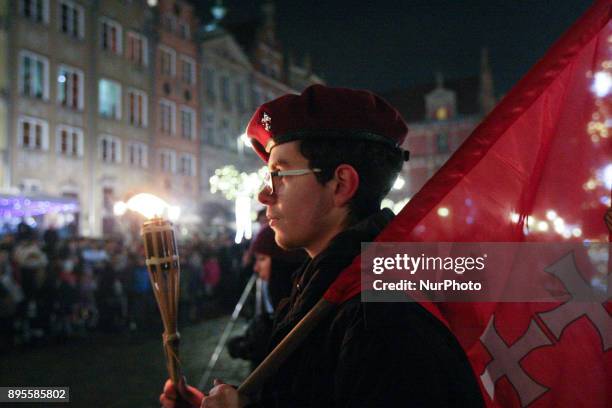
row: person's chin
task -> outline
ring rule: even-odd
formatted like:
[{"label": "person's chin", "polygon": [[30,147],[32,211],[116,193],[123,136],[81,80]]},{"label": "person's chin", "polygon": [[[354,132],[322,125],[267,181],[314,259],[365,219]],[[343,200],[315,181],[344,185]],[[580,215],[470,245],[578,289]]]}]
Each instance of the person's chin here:
[{"label": "person's chin", "polygon": [[275,232],[275,240],[278,246],[284,250],[290,250],[295,249],[295,248],[286,238],[280,230],[273,228]]}]

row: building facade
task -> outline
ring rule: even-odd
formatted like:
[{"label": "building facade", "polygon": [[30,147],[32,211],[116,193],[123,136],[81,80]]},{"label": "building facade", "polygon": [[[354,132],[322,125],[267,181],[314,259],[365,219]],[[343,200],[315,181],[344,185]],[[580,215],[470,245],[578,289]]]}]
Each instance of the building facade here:
[{"label": "building facade", "polygon": [[3,187],[4,191],[37,200],[42,197],[52,200],[63,198],[77,203],[78,210],[74,217],[80,234],[97,236],[115,230],[114,202],[138,191],[147,191],[153,184],[149,157],[154,135],[151,130],[150,116],[155,77],[152,62],[153,25],[156,11],[148,7],[145,0],[126,1],[122,0],[95,1],[75,0],[19,0],[3,3],[2,13],[7,22],[2,46],[7,52],[2,55],[3,75],[8,79],[5,93],[6,114],[3,118]]},{"label": "building facade", "polygon": [[[259,21],[241,28],[224,28],[221,22],[225,10],[219,3],[213,10],[214,20],[203,29],[191,2],[184,0],[17,0],[0,2],[0,215],[6,219],[5,195],[29,202],[55,202],[69,204],[71,211],[62,221],[75,222],[80,235],[99,236],[115,232],[118,227],[113,210],[114,204],[141,192],[152,193],[183,209],[182,214],[197,215],[219,212],[229,221],[234,217],[234,203],[210,192],[209,180],[216,170],[230,164],[246,172],[256,171],[262,166],[243,134],[250,116],[258,105],[286,93],[296,93],[309,84],[321,81],[308,66],[301,67],[288,61],[275,35],[273,2],[265,0]],[[21,216],[33,215],[22,208]]]},{"label": "building facade", "polygon": [[7,50],[2,59],[7,68],[3,71],[9,80],[6,89],[6,104],[3,184],[5,191],[31,196],[35,199],[40,196],[71,199],[78,204],[79,210],[74,216],[80,232],[86,235],[97,235],[112,230],[112,207],[115,198],[136,185],[143,186],[150,182],[145,161],[136,166],[129,161],[131,146],[135,144],[147,145],[150,141],[147,122],[152,81],[148,64],[148,38],[152,15],[142,1],[19,0],[4,3]]}]

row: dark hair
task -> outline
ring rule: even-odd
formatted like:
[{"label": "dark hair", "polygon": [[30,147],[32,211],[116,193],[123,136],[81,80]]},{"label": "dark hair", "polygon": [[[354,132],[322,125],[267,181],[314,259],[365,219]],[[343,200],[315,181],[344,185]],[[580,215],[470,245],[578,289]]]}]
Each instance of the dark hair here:
[{"label": "dark hair", "polygon": [[333,178],[336,168],[341,164],[351,165],[359,175],[359,186],[354,196],[349,203],[349,224],[352,224],[378,211],[382,200],[390,190],[402,167],[404,159],[402,150],[381,144],[368,141],[351,140],[347,143],[347,139],[329,139],[311,138],[300,141],[300,152],[309,162],[310,168],[319,168],[323,171],[315,175],[320,184],[324,184]]}]

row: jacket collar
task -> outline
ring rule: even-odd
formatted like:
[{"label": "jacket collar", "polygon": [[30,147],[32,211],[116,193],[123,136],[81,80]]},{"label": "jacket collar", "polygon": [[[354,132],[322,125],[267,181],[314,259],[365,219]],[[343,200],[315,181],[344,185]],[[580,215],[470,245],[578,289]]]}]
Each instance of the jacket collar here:
[{"label": "jacket collar", "polygon": [[327,248],[302,266],[294,275],[296,284],[293,288],[289,303],[289,312],[279,324],[278,329],[291,326],[302,318],[316,303],[335,280],[342,270],[349,266],[353,259],[360,254],[362,242],[371,242],[394,217],[393,211],[385,208],[341,232],[333,238]]}]

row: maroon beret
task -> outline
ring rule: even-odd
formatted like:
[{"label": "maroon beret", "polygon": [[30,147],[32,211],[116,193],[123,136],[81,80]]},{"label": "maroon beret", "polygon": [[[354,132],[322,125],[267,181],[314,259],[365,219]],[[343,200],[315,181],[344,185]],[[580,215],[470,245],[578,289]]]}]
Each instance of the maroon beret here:
[{"label": "maroon beret", "polygon": [[350,140],[363,140],[386,144],[393,148],[400,148],[408,132],[407,126],[398,111],[380,97],[368,91],[343,88],[334,88],[316,84],[306,88],[301,95],[287,94],[262,105],[256,110],[247,127],[247,134],[257,154],[267,162],[271,148],[275,145],[297,140],[316,137],[329,139],[334,138]]}]

